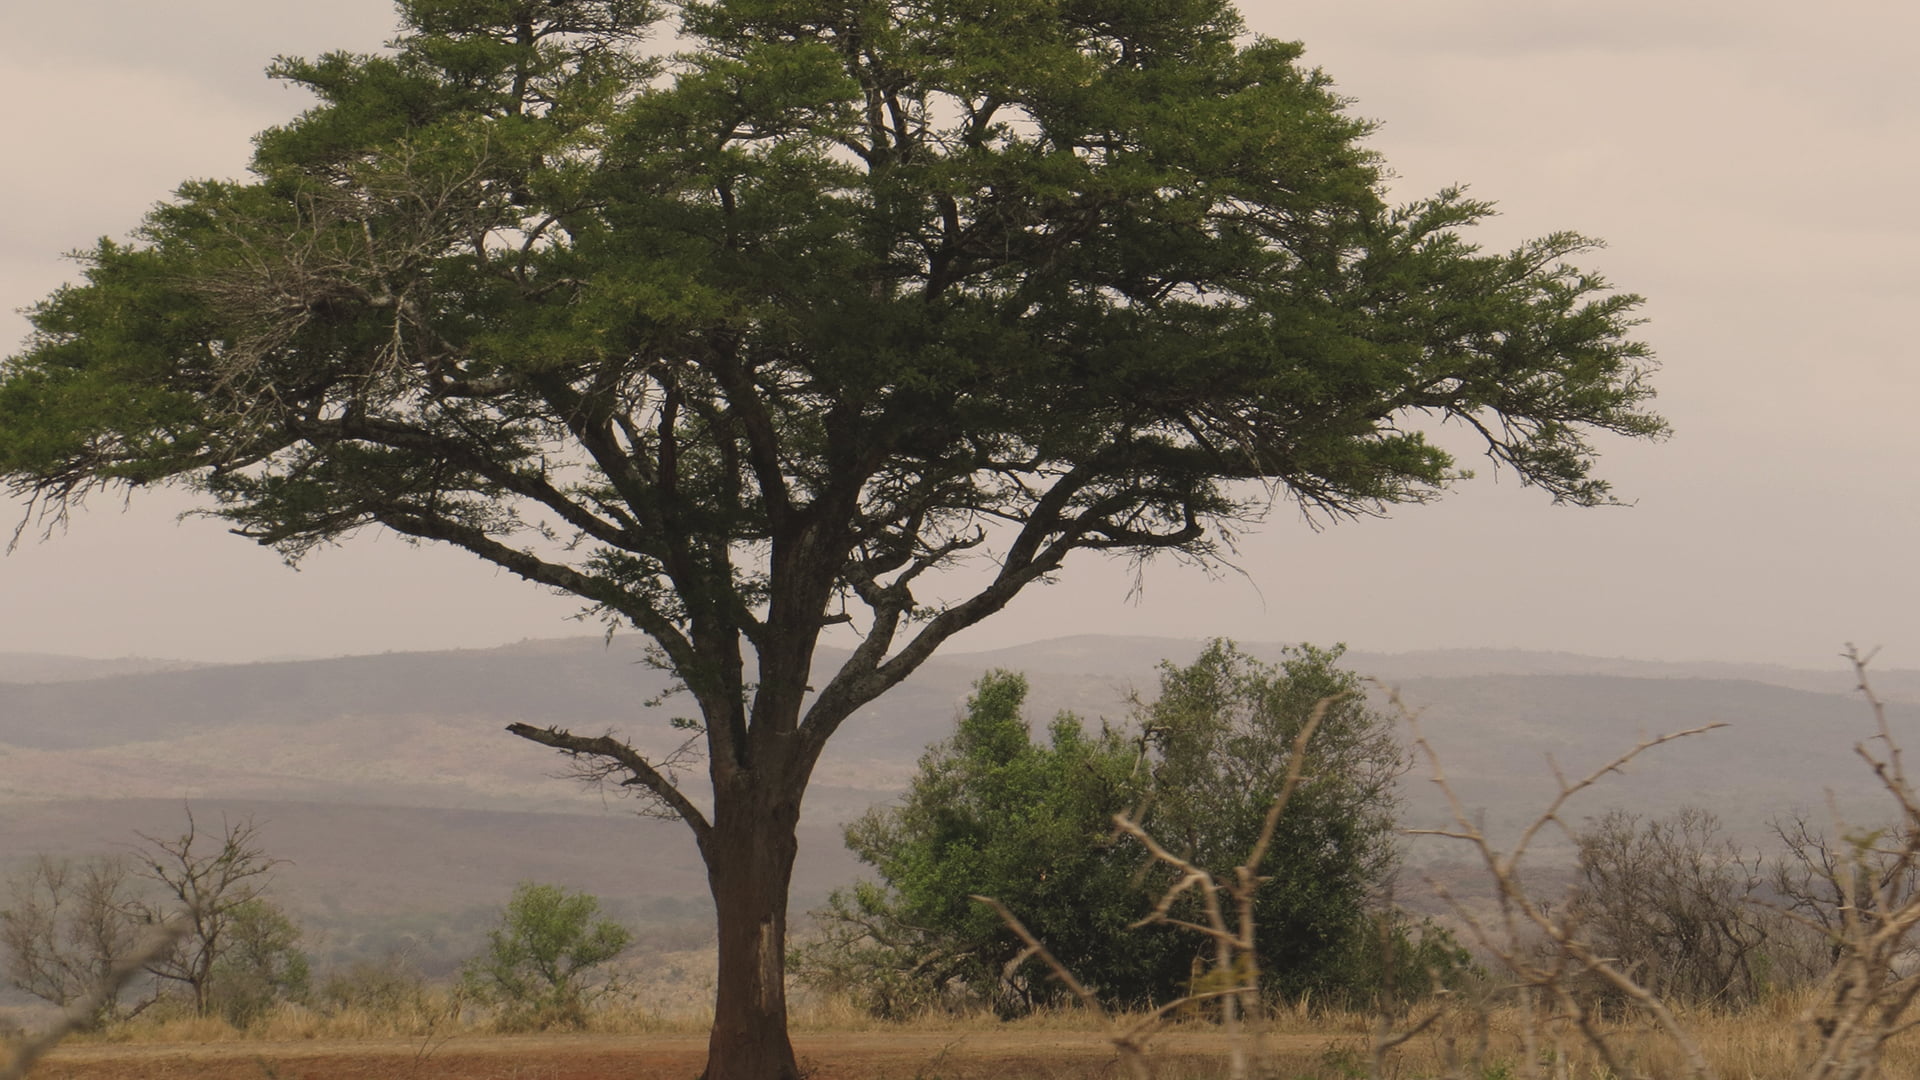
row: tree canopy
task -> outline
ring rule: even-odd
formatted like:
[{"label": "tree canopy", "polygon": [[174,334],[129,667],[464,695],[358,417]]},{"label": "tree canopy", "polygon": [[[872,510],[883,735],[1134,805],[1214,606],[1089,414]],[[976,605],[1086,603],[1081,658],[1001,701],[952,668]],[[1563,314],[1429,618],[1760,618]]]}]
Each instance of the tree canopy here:
[{"label": "tree canopy", "polygon": [[[0,373],[0,475],[53,519],[97,487],[178,482],[205,493],[237,532],[294,557],[371,527],[457,548],[584,602],[651,637],[699,706],[714,814],[624,740],[518,728],[523,735],[598,762],[687,821],[713,870],[723,949],[713,1076],[794,1074],[765,974],[777,968],[793,824],[811,767],[841,720],[1080,550],[1213,558],[1224,534],[1286,498],[1334,519],[1433,496],[1463,471],[1424,431],[1461,422],[1524,481],[1575,504],[1606,501],[1593,435],[1655,436],[1647,349],[1631,336],[1637,300],[1568,262],[1592,244],[1557,232],[1508,252],[1481,252],[1466,235],[1492,208],[1455,190],[1393,207],[1360,120],[1296,44],[1251,36],[1224,0],[400,0],[401,31],[385,53],[276,60],[270,73],[316,94],[314,108],[259,137],[250,178],[185,183],[128,242],[105,240],[85,255],[87,277],[33,309],[34,336]],[[926,576],[973,555],[991,572],[971,593],[935,598]],[[810,672],[823,628],[844,622],[858,643],[839,671]],[[778,1043],[778,1061],[725,1057]],[[647,40],[668,27],[680,35],[670,55]]]}]

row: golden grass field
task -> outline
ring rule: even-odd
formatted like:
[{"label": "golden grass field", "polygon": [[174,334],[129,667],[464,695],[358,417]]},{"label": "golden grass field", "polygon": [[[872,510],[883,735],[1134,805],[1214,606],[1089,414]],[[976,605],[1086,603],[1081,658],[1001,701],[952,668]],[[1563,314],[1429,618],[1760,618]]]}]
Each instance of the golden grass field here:
[{"label": "golden grass field", "polygon": [[[484,1017],[455,1015],[444,999],[428,998],[420,1008],[326,1014],[288,1005],[244,1032],[218,1020],[188,1019],[124,1024],[105,1033],[77,1036],[47,1058],[33,1076],[55,1080],[598,1080],[687,1080],[697,1074],[705,1056],[706,1017],[695,1011],[669,1016],[630,1006],[601,1009],[585,1031],[501,1034]],[[1101,1018],[1071,1009],[1004,1023],[985,1016],[930,1016],[907,1023],[878,1023],[837,1002],[810,1002],[795,1009],[795,1049],[816,1080],[1070,1080],[1124,1076]],[[1535,1074],[1590,1080],[1610,1078],[1591,1052],[1573,1043],[1555,1047],[1550,1027],[1530,1040],[1522,1016],[1512,1009],[1450,1014],[1375,1064],[1372,1048],[1379,1021],[1369,1015],[1301,1009],[1284,1011],[1263,1023],[1253,1045],[1264,1075],[1289,1080],[1349,1080],[1376,1075],[1394,1080],[1457,1076],[1473,1080],[1517,1080]],[[1805,1069],[1795,1022],[1804,1001],[1787,994],[1738,1015],[1697,1010],[1683,1015],[1721,1080],[1795,1080]],[[1155,1074],[1168,1080],[1207,1080],[1225,1076],[1229,1042],[1213,1023],[1193,1017],[1164,1027],[1149,1043]],[[1682,1075],[1682,1058],[1666,1040],[1645,1026],[1619,1025],[1633,1066],[1653,1078]],[[1920,1043],[1911,1032],[1891,1042],[1882,1076],[1920,1077]]]}]

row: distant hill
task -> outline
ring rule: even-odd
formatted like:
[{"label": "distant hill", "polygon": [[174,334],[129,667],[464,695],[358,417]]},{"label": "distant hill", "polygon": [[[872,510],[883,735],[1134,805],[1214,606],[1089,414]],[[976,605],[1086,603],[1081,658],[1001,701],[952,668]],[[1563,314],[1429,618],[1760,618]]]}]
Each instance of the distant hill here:
[{"label": "distant hill", "polygon": [[186,669],[202,665],[190,661],[144,658],[94,659],[49,654],[0,652],[0,683],[23,683],[58,682]]},{"label": "distant hill", "polygon": [[[1395,653],[1348,651],[1344,662],[1355,670],[1391,682],[1413,679],[1508,675],[1586,675],[1657,679],[1703,679],[1752,682],[1819,692],[1848,693],[1856,687],[1853,673],[1837,655],[1830,666],[1818,669],[1709,661],[1664,661],[1595,657],[1563,652],[1463,648]],[[1198,653],[1204,642],[1173,638],[1084,635],[1059,638],[1013,648],[941,655],[946,662],[964,661],[981,668],[996,667],[1077,675],[1149,674],[1163,658],[1185,663]],[[1871,673],[1876,690],[1885,699],[1920,702],[1920,669],[1883,669]],[[1277,659],[1287,645],[1273,642],[1237,642],[1242,649],[1270,660]]]},{"label": "distant hill", "polygon": [[[635,638],[594,636],[467,650],[233,665],[0,658],[0,860],[40,851],[88,851],[175,827],[184,800],[201,812],[258,815],[276,854],[294,860],[281,874],[285,896],[308,916],[335,925],[495,906],[520,879],[554,880],[636,903],[701,903],[705,882],[683,828],[633,818],[633,805],[555,778],[565,761],[500,730],[513,720],[623,733],[656,752],[679,741],[665,719],[691,708],[683,697],[646,707],[668,685]],[[1649,734],[1724,720],[1730,728],[1658,750],[1572,808],[1572,821],[1619,804],[1654,814],[1687,803],[1705,803],[1750,841],[1764,840],[1766,818],[1799,807],[1823,813],[1828,790],[1855,820],[1874,821],[1884,813],[1851,746],[1872,733],[1845,667],[1816,671],[1752,665],[1664,663],[1510,651],[1454,650],[1411,654],[1349,654],[1354,668],[1396,685],[1417,708],[1460,793],[1494,829],[1511,829],[1552,794],[1546,756],[1577,776]],[[810,903],[858,869],[838,841],[840,825],[898,792],[928,744],[947,736],[974,679],[991,666],[1026,671],[1033,687],[1028,713],[1038,723],[1064,708],[1092,720],[1127,721],[1130,693],[1152,696],[1160,660],[1190,661],[1202,643],[1172,639],[1083,636],[991,651],[940,654],[901,686],[850,720],[828,749],[805,807],[798,905]],[[1920,671],[1877,674],[1896,729],[1920,750]],[[1419,769],[1405,783],[1408,823],[1439,824],[1443,808]],[[1276,659],[1280,645],[1246,644],[1250,652]],[[1446,860],[1445,849],[1419,849],[1420,861]]]}]

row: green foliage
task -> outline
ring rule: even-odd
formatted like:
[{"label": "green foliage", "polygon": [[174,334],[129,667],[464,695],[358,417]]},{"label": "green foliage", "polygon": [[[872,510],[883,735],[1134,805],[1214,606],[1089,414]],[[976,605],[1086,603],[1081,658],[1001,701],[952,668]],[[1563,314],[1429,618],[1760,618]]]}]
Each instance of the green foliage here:
[{"label": "green foliage", "polygon": [[544,884],[524,883],[517,887],[502,914],[499,927],[489,931],[487,950],[464,966],[461,988],[474,999],[500,1007],[502,1027],[519,1029],[584,1026],[591,1002],[611,990],[612,985],[599,970],[626,950],[632,938],[627,928],[601,916],[597,897]]},{"label": "green foliage", "polygon": [[[60,290],[32,311],[37,334],[0,374],[0,470],[16,493],[61,504],[99,484],[179,481],[211,493],[241,533],[295,555],[369,525],[456,546],[598,605],[652,634],[710,707],[742,693],[723,661],[696,662],[692,623],[752,637],[761,600],[802,603],[809,622],[837,595],[874,605],[883,645],[916,608],[905,582],[966,552],[979,524],[1012,522],[996,590],[925,627],[929,646],[990,613],[1077,548],[1212,553],[1211,523],[1258,516],[1272,500],[1236,481],[1261,480],[1334,517],[1429,497],[1462,473],[1419,429],[1423,420],[1470,419],[1494,457],[1562,500],[1603,502],[1589,432],[1653,436],[1646,348],[1629,337],[1638,300],[1567,264],[1591,243],[1560,232],[1501,255],[1480,252],[1464,235],[1491,207],[1450,190],[1400,208],[1389,207],[1367,130],[1296,44],[1248,38],[1229,4],[956,0],[678,3],[681,52],[662,62],[643,53],[668,8],[636,0],[405,0],[394,53],[277,60],[271,73],[315,93],[317,106],[260,136],[249,181],[185,183],[129,244],[103,241],[87,255],[87,283]],[[579,545],[534,544],[550,528],[578,534]]]},{"label": "green foliage", "polygon": [[1357,677],[1337,667],[1340,651],[1303,646],[1274,668],[1216,641],[1191,666],[1163,665],[1160,696],[1137,710],[1142,736],[1088,735],[1070,714],[1055,720],[1046,743],[1034,742],[1019,712],[1028,684],[1018,675],[994,671],[981,679],[952,740],[929,751],[900,805],[871,811],[847,830],[848,845],[883,880],[838,893],[816,916],[822,935],[797,954],[803,977],[816,986],[847,992],[873,1013],[888,1016],[984,1000],[1009,1013],[1062,993],[1031,965],[1003,981],[1000,968],[1022,948],[991,911],[966,899],[976,892],[1001,899],[1087,984],[1116,1004],[1159,1003],[1193,990],[1194,960],[1212,951],[1192,934],[1164,926],[1134,928],[1167,883],[1163,869],[1146,867],[1140,846],[1113,838],[1112,815],[1145,806],[1149,831],[1206,869],[1228,877],[1249,851],[1283,779],[1290,743],[1321,701],[1330,699],[1305,772],[1261,872],[1270,879],[1256,899],[1259,955],[1266,987],[1283,997],[1418,997],[1471,969],[1465,953],[1442,931],[1375,911],[1374,891],[1393,872],[1393,783],[1404,762],[1388,722],[1357,697]]},{"label": "green foliage", "polygon": [[1134,880],[1140,851],[1111,839],[1111,817],[1140,798],[1138,746],[1110,730],[1088,736],[1071,714],[1056,718],[1044,743],[1034,741],[1020,711],[1029,684],[1019,675],[995,670],[980,679],[953,738],[929,751],[900,806],[872,810],[847,828],[848,848],[879,872],[887,888],[866,883],[837,893],[817,916],[826,937],[796,951],[796,966],[813,984],[850,993],[875,1014],[898,1018],[926,1008],[986,1002],[1008,1015],[1062,996],[1059,988],[1029,969],[1003,981],[1000,968],[1022,948],[991,911],[968,898],[973,892],[992,895],[1013,907],[1086,981],[1132,993],[1155,948],[1176,948],[1172,935],[1157,931],[1140,934],[1132,949],[1111,948],[1148,909]]},{"label": "green foliage", "polygon": [[1334,997],[1350,1006],[1395,1011],[1444,991],[1457,991],[1484,980],[1486,972],[1451,931],[1427,918],[1415,923],[1399,910],[1374,912],[1374,947],[1356,946],[1346,958],[1348,966]]},{"label": "green foliage", "polygon": [[225,931],[226,941],[212,967],[210,998],[214,1008],[236,1026],[244,1028],[265,1014],[278,1001],[306,1002],[311,990],[310,962],[300,948],[301,931],[286,914],[268,900],[256,897],[233,908]]},{"label": "green foliage", "polygon": [[[315,107],[260,136],[247,180],[184,183],[128,243],[103,240],[85,256],[86,278],[33,308],[34,337],[0,368],[0,478],[54,521],[92,489],[173,482],[204,492],[235,531],[294,558],[371,526],[461,549],[648,634],[700,709],[715,817],[624,742],[519,726],[514,733],[587,759],[690,824],[703,850],[756,853],[712,865],[725,949],[773,952],[722,964],[722,1022],[753,1025],[744,1054],[777,1041],[781,937],[753,930],[781,920],[798,808],[814,762],[842,721],[1081,550],[1213,560],[1224,537],[1286,497],[1323,518],[1353,517],[1436,496],[1465,472],[1422,432],[1452,419],[1525,482],[1575,504],[1608,501],[1591,440],[1600,432],[1655,438],[1648,349],[1632,337],[1640,300],[1571,265],[1593,242],[1557,232],[1504,253],[1480,251],[1466,235],[1493,207],[1453,189],[1395,208],[1361,120],[1296,44],[1250,37],[1228,0],[404,0],[390,53],[279,60],[272,73],[315,94]],[[929,605],[921,579],[976,555],[993,568],[972,594]],[[819,633],[839,622],[862,635],[839,671],[813,681]],[[793,1072],[786,1054],[737,1068]]]},{"label": "green foliage", "polygon": [[1263,984],[1286,997],[1362,992],[1378,971],[1379,937],[1368,914],[1373,892],[1390,878],[1396,863],[1394,838],[1395,782],[1406,762],[1389,719],[1368,707],[1358,675],[1337,666],[1344,648],[1319,649],[1309,645],[1290,650],[1278,666],[1264,664],[1225,641],[1214,641],[1187,667],[1163,662],[1159,697],[1139,708],[1137,719],[1156,751],[1152,805],[1144,823],[1161,841],[1224,881],[1244,861],[1284,780],[1293,741],[1317,708],[1323,717],[1308,747],[1308,763],[1259,872],[1271,879],[1258,892],[1255,909]]}]

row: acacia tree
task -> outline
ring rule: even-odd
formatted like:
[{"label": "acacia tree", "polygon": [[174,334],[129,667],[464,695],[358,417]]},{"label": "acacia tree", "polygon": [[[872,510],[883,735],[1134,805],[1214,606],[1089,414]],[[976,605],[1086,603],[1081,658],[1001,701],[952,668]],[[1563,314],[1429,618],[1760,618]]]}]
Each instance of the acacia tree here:
[{"label": "acacia tree", "polygon": [[[92,488],[174,482],[204,491],[239,533],[294,557],[369,526],[458,547],[648,634],[698,706],[709,792],[683,790],[677,774],[617,737],[515,726],[514,733],[597,764],[685,820],[706,861],[719,916],[720,967],[708,1077],[794,1077],[781,977],[794,831],[811,768],[841,721],[1079,550],[1210,559],[1225,532],[1285,498],[1332,519],[1431,497],[1462,473],[1420,428],[1456,419],[1523,480],[1574,504],[1606,501],[1590,440],[1596,430],[1653,437],[1647,350],[1630,336],[1637,299],[1566,263],[1590,242],[1559,232],[1504,254],[1479,252],[1461,233],[1490,209],[1453,191],[1394,209],[1359,121],[1296,44],[1248,37],[1228,0],[401,0],[402,30],[387,54],[277,61],[271,72],[318,95],[312,110],[260,136],[250,180],[185,184],[128,244],[103,241],[87,255],[87,279],[34,309],[36,334],[0,375],[0,474],[54,520]],[[973,555],[991,570],[972,591],[936,600],[928,576]],[[838,671],[811,673],[816,643],[836,623],[859,641]],[[651,60],[642,43],[663,20],[679,33],[680,53]]]}]

